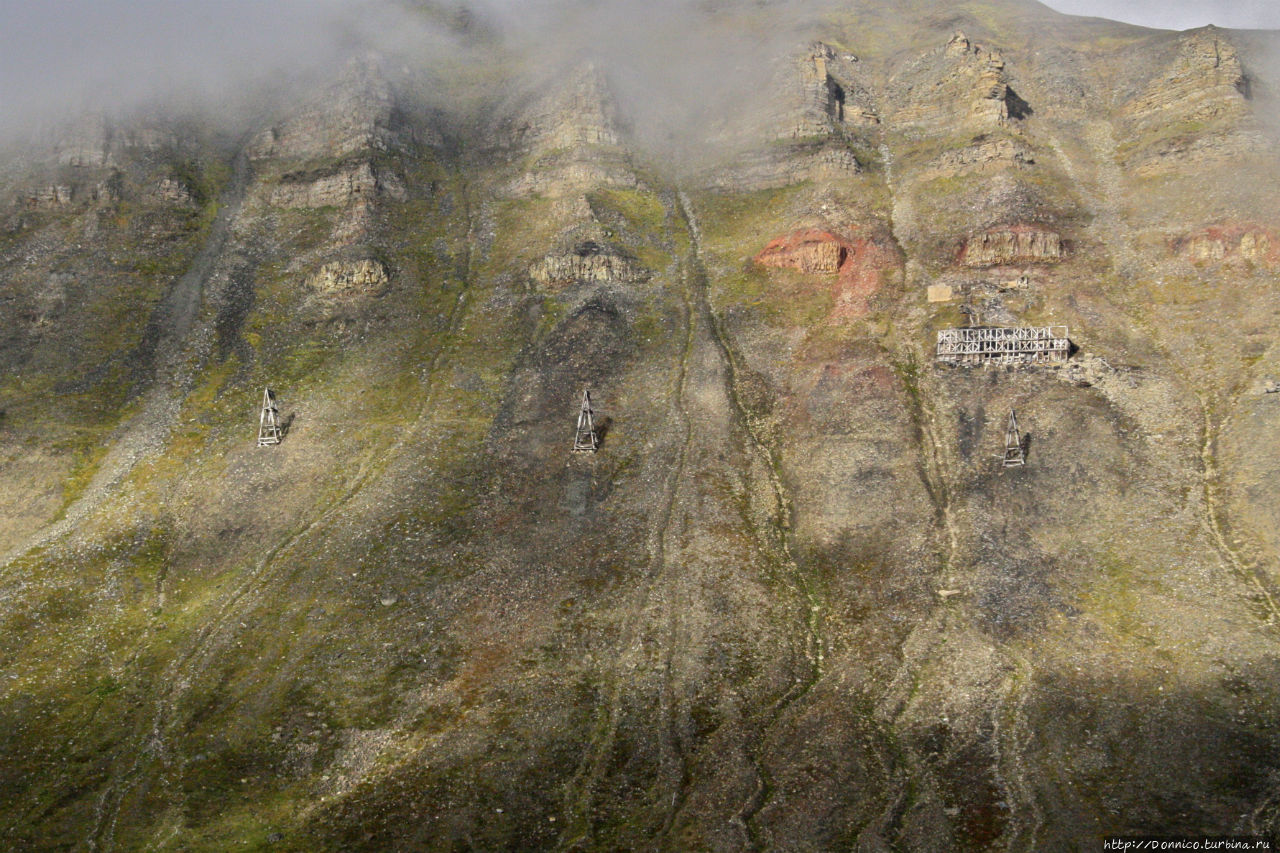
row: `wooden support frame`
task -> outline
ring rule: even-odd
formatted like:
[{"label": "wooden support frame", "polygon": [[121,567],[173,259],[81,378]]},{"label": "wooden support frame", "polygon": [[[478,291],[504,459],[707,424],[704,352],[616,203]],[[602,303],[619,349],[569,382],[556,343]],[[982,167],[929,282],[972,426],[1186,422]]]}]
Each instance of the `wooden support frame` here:
[{"label": "wooden support frame", "polygon": [[258,448],[277,445],[281,442],[283,433],[274,391],[268,387],[264,390],[257,444]]},{"label": "wooden support frame", "polygon": [[1011,408],[1005,434],[1005,447],[1001,465],[1006,468],[1024,466],[1026,461],[1022,435],[1020,431],[1015,411]]},{"label": "wooden support frame", "polygon": [[940,329],[937,334],[936,358],[939,362],[958,365],[973,365],[986,363],[1003,364],[1038,364],[1066,361],[1072,351],[1067,326],[1048,326],[1044,327],[977,327]]},{"label": "wooden support frame", "polygon": [[594,426],[594,417],[589,390],[584,390],[578,419],[573,447],[573,452],[597,452],[599,448],[599,437]]}]

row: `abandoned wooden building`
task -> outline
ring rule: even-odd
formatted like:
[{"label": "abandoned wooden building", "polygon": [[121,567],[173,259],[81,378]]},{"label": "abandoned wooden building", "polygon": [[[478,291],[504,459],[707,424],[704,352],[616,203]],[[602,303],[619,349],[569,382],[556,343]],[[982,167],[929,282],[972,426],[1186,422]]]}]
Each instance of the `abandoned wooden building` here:
[{"label": "abandoned wooden building", "polygon": [[942,329],[938,331],[936,357],[939,362],[956,365],[1001,364],[1037,364],[1066,361],[1072,351],[1067,326],[1048,326],[1044,327],[975,327]]}]

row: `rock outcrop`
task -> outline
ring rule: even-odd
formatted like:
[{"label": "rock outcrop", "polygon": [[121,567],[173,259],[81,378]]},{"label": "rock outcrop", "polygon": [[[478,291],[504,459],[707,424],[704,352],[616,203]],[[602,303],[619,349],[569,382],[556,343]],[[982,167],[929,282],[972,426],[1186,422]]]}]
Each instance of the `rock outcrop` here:
[{"label": "rock outcrop", "polygon": [[61,132],[53,143],[53,161],[59,165],[80,169],[95,169],[105,167],[122,167],[132,153],[153,153],[167,151],[177,151],[186,147],[193,141],[190,126],[178,131],[180,124],[135,119],[132,123],[98,113],[84,117]]},{"label": "rock outcrop", "polygon": [[580,67],[565,82],[539,98],[502,132],[527,166],[509,185],[508,192],[513,197],[539,196],[561,198],[576,196],[592,188],[607,187],[633,188],[638,183],[621,142],[617,105],[603,73],[595,64],[587,63]]},{"label": "rock outcrop", "polygon": [[723,192],[739,192],[772,189],[794,185],[804,181],[825,181],[836,180],[860,173],[863,169],[855,154],[843,141],[832,139],[813,144],[803,142],[791,145],[777,145],[743,154],[730,163],[705,171],[697,181],[702,187]]},{"label": "rock outcrop", "polygon": [[65,184],[51,184],[26,192],[24,199],[25,205],[28,209],[37,210],[48,210],[67,206],[71,204],[75,194],[72,186]]},{"label": "rock outcrop", "polygon": [[859,82],[856,64],[858,60],[852,55],[840,53],[826,43],[814,42],[794,63],[794,70],[789,70],[781,87],[785,92],[782,102],[783,114],[776,123],[779,138],[801,138],[830,135],[847,127],[876,125],[880,122],[873,99],[868,89]]},{"label": "rock outcrop", "polygon": [[960,262],[966,266],[980,267],[1028,263],[1053,263],[1062,259],[1065,251],[1061,236],[1056,232],[1036,226],[1017,225],[1009,227],[996,228],[969,237],[960,253]]},{"label": "rock outcrop", "polygon": [[1033,153],[1027,144],[1008,137],[990,139],[983,136],[975,140],[973,144],[959,150],[945,152],[922,169],[916,178],[926,178],[936,176],[954,176],[962,174],[987,172],[1009,168],[1026,168],[1036,163]]},{"label": "rock outcrop", "polygon": [[814,274],[836,274],[845,263],[852,248],[848,241],[830,232],[815,229],[797,232],[772,240],[755,258],[755,262],[765,267],[794,269],[803,273]]},{"label": "rock outcrop", "polygon": [[1176,253],[1192,262],[1215,262],[1235,259],[1273,266],[1280,262],[1280,239],[1274,229],[1254,224],[1231,224],[1212,226],[1173,241],[1173,248]]},{"label": "rock outcrop", "polygon": [[555,150],[597,145],[616,146],[620,144],[617,105],[602,70],[595,63],[586,63],[578,68],[565,83],[535,102],[515,129],[515,142],[536,155]]},{"label": "rock outcrop", "polygon": [[1145,91],[1122,108],[1122,114],[1134,119],[1168,124],[1170,114],[1183,121],[1212,120],[1231,114],[1238,115],[1244,112],[1244,103],[1251,95],[1251,86],[1235,47],[1213,26],[1184,34],[1180,42],[1176,58],[1164,69],[1164,73],[1148,85]]},{"label": "rock outcrop", "polygon": [[325,264],[306,280],[306,284],[309,289],[323,296],[344,297],[377,295],[384,291],[390,280],[388,269],[384,263],[375,259],[333,261]]},{"label": "rock outcrop", "polygon": [[179,179],[172,177],[164,177],[152,187],[150,195],[163,202],[178,204],[191,204],[196,201],[190,188]]},{"label": "rock outcrop", "polygon": [[55,146],[57,162],[61,165],[76,167],[98,167],[112,163],[112,153],[111,149],[114,129],[104,116],[97,115],[83,119],[65,133]]},{"label": "rock outcrop", "polygon": [[[17,201],[19,206],[28,210],[63,210],[74,207],[79,208],[87,207],[91,203],[110,203],[121,199],[123,180],[120,172],[111,169],[104,179],[96,181],[74,180],[43,184],[20,192]],[[169,197],[163,190],[163,179],[148,195],[152,198],[168,202],[184,200]]]},{"label": "rock outcrop", "polygon": [[902,259],[888,234],[851,227],[837,230],[811,229],[801,230],[772,240],[755,258],[756,263],[766,268],[791,269],[804,274],[834,278],[833,287],[835,299],[834,319],[866,314],[869,299],[887,283],[887,274],[902,269]]},{"label": "rock outcrop", "polygon": [[1215,27],[1185,33],[1180,39],[1175,57],[1142,93],[1121,107],[1120,115],[1129,125],[1122,151],[1126,163],[1139,174],[1157,173],[1190,161],[1223,160],[1263,150],[1267,145],[1253,118],[1249,103],[1253,88],[1234,45]]},{"label": "rock outcrop", "polygon": [[367,159],[320,171],[296,172],[283,175],[278,184],[270,190],[270,204],[283,207],[316,208],[330,206],[345,206],[353,203],[370,202],[380,198],[403,200],[407,194],[403,182],[392,172],[376,169]]},{"label": "rock outcrop", "polygon": [[349,61],[340,80],[321,97],[289,119],[265,130],[256,137],[250,147],[250,156],[256,159],[284,159],[305,160],[341,158],[360,152],[398,150],[404,146],[404,123],[391,86],[381,72],[376,58],[366,57]]},{"label": "rock outcrop", "polygon": [[537,168],[525,171],[508,185],[507,192],[513,198],[542,197],[560,199],[573,198],[593,189],[608,187],[627,189],[636,187],[639,181],[622,156],[588,156],[577,150],[554,154],[540,162]]},{"label": "rock outcrop", "polygon": [[548,254],[533,264],[529,270],[530,278],[538,284],[551,287],[561,287],[577,282],[591,283],[616,282],[641,283],[650,277],[650,273],[634,260],[613,246],[592,240],[583,240],[565,251]]},{"label": "rock outcrop", "polygon": [[[1279,318],[1280,162],[1262,157],[1201,169],[1202,147],[1240,141],[1250,113],[1210,115],[1189,135],[1156,112],[1120,113],[1177,59],[1188,36],[1067,18],[1029,0],[798,2],[676,4],[699,54],[681,97],[637,111],[634,136],[598,70],[560,76],[541,62],[583,48],[633,71],[617,33],[534,45],[487,26],[481,3],[439,58],[406,49],[389,86],[361,75],[235,130],[175,122],[181,142],[117,118],[73,143],[0,164],[0,543],[0,833],[6,849],[573,850],[1074,850],[1126,832],[1275,834],[1280,825],[1280,463]],[[953,370],[935,362],[938,331],[963,326],[1037,327],[1063,323],[1080,350],[1047,370]],[[280,446],[256,447],[256,410],[270,382],[287,430]],[[1131,144],[1180,152],[1167,180],[1134,179]],[[571,453],[582,390],[592,391],[599,453]],[[1218,34],[1272,92],[1258,34]],[[617,4],[555,2],[580,32],[595,32]],[[728,111],[749,128],[704,156],[693,143]],[[447,3],[375,3],[393,21],[448,18]],[[698,96],[714,97],[688,138],[662,138]],[[1016,409],[1025,466],[1001,468],[1010,409]],[[859,126],[860,86],[872,93],[883,124]],[[416,127],[448,127],[449,146],[422,146]],[[721,38],[750,45],[743,77]],[[1011,87],[1034,95],[1037,114],[1024,121]],[[1004,56],[950,35],[959,24]],[[684,49],[646,42],[644,62]],[[689,175],[744,154],[704,182]]]},{"label": "rock outcrop", "polygon": [[890,118],[895,125],[958,126],[979,130],[1005,126],[1031,115],[1032,109],[1009,85],[1005,60],[1001,53],[972,43],[963,32],[957,32],[947,44],[921,58],[901,72],[891,83],[888,101],[894,105]]}]

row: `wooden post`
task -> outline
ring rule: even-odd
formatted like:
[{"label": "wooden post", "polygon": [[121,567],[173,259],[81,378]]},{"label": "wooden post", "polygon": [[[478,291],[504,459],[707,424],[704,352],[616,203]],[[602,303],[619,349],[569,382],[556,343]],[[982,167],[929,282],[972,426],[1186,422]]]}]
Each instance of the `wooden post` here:
[{"label": "wooden post", "polygon": [[589,390],[584,390],[576,431],[573,448],[573,452],[597,452],[599,444],[598,436],[595,430]]},{"label": "wooden post", "polygon": [[264,390],[257,445],[261,447],[276,445],[281,442],[282,432],[275,394],[269,387]]}]

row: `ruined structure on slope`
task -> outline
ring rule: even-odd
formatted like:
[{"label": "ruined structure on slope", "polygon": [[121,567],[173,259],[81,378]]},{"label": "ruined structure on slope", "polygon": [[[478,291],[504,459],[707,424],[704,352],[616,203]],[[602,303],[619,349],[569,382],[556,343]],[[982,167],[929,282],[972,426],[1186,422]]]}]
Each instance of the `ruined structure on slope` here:
[{"label": "ruined structure on slope", "polygon": [[263,401],[260,416],[260,423],[257,443],[258,447],[270,446],[279,444],[282,439],[282,429],[275,394],[271,389],[264,389]]},{"label": "ruined structure on slope", "polygon": [[1066,325],[1044,327],[979,327],[943,329],[938,332],[936,357],[939,362],[958,365],[972,365],[988,363],[1005,364],[1036,364],[1067,361],[1071,346]]},{"label": "ruined structure on slope", "polygon": [[588,452],[595,453],[599,448],[599,436],[594,425],[594,413],[592,408],[589,390],[584,390],[576,429],[573,452]]},{"label": "ruined structure on slope", "polygon": [[1002,457],[1002,466],[1006,468],[1023,466],[1025,462],[1025,450],[1015,411],[1011,409],[1005,435],[1005,448]]}]

